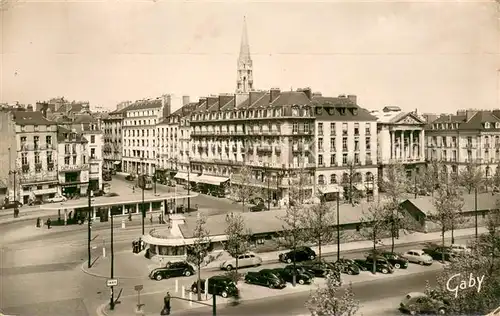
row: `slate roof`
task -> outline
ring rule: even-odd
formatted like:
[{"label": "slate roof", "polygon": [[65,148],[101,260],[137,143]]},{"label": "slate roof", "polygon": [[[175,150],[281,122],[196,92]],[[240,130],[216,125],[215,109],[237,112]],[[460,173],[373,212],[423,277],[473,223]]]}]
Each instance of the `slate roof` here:
[{"label": "slate roof", "polygon": [[88,114],[77,114],[79,115],[75,115],[75,117],[73,121],[74,124],[82,124],[97,123],[97,121],[92,115]]},{"label": "slate roof", "polygon": [[[435,198],[427,196],[425,197],[419,197],[416,199],[407,199],[402,203],[410,203],[420,210],[425,216],[431,215],[437,213],[433,202]],[[496,198],[489,193],[484,193],[482,194],[478,194],[477,203],[478,212],[479,211],[489,210],[498,208]],[[464,205],[462,209],[465,212],[474,212],[474,194],[465,194],[462,196],[464,201]]]},{"label": "slate roof", "polygon": [[83,136],[80,132],[74,132],[64,127],[59,126],[58,128],[57,135],[58,142],[66,142],[66,138],[65,136],[66,134],[70,134],[74,135],[74,137],[68,138],[68,142],[75,142],[86,143],[88,142]]},{"label": "slate roof", "polygon": [[[312,104],[315,108],[314,114],[316,118],[320,120],[339,121],[377,121],[377,118],[371,114],[365,109],[360,107],[348,98],[315,96],[312,100]],[[342,108],[346,110],[343,116],[340,112]],[[357,111],[355,116],[352,110]],[[328,113],[333,110],[332,114]]]},{"label": "slate roof", "polygon": [[81,112],[81,111],[83,107],[83,103],[63,103],[59,108],[54,111],[56,113],[66,113],[71,111],[72,112]]},{"label": "slate roof", "polygon": [[160,99],[152,99],[148,100],[140,100],[135,102],[123,109],[123,111],[134,110],[151,109],[156,108],[160,108],[162,105],[162,100]]},{"label": "slate roof", "polygon": [[485,123],[490,123],[491,125],[488,130],[500,130],[500,129],[495,128],[495,123],[500,122],[500,110],[488,111],[480,110],[476,112],[467,120],[467,114],[449,115],[443,115],[438,118],[429,124],[428,127],[431,128],[433,124],[448,123],[459,123],[458,130],[481,130],[485,129],[484,126]]},{"label": "slate roof", "polygon": [[56,125],[56,122],[49,120],[48,119],[44,117],[42,112],[20,111],[14,111],[12,112],[14,121],[17,125]]},{"label": "slate roof", "polygon": [[[283,230],[283,220],[281,218],[286,215],[286,210],[272,210],[274,211],[260,212],[248,212],[240,213],[246,226],[253,234],[266,233]],[[354,207],[350,205],[342,205],[340,211],[340,218],[339,220],[341,225],[359,223],[363,213],[363,208],[368,207],[365,205],[358,205]],[[207,217],[206,228],[210,233],[210,236],[225,235],[226,222],[225,221],[226,214]],[[185,224],[179,225],[179,227],[184,237],[189,238],[193,236],[193,232],[196,224],[196,217],[186,217]]]}]

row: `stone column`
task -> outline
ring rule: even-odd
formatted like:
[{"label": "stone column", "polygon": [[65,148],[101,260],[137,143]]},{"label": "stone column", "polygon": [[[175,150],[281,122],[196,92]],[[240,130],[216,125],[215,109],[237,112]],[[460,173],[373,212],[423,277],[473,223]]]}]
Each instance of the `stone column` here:
[{"label": "stone column", "polygon": [[108,209],[108,218],[111,217],[111,207],[106,208]]},{"label": "stone column", "polygon": [[419,133],[420,146],[419,151],[419,160],[421,161],[425,159],[425,148],[424,141],[425,143],[424,136],[424,132],[422,129]]},{"label": "stone column", "polygon": [[389,158],[394,159],[395,159],[395,135],[394,131],[390,131],[390,136],[391,140],[390,141],[391,157]]},{"label": "stone column", "polygon": [[402,130],[400,133],[400,153],[399,157],[402,161],[403,160],[404,154],[404,139],[403,135],[404,133]]},{"label": "stone column", "polygon": [[137,203],[136,205],[136,209],[135,213],[138,214],[139,214],[140,203]]},{"label": "stone column", "polygon": [[414,154],[413,151],[414,150],[413,143],[413,135],[414,131],[410,131],[410,151],[409,158],[412,159],[413,159]]},{"label": "stone column", "polygon": [[122,215],[125,215],[126,213],[125,205],[122,205]]}]

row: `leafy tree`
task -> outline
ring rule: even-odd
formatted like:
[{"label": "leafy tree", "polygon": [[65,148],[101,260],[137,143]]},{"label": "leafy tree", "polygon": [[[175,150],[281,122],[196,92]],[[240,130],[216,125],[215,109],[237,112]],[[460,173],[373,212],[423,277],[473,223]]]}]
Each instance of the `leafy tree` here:
[{"label": "leafy tree", "polygon": [[206,222],[207,220],[205,216],[198,212],[193,235],[194,242],[189,247],[188,252],[187,261],[191,263],[197,267],[197,288],[198,300],[201,300],[201,287],[200,283],[201,277],[201,267],[205,260],[209,252],[211,239],[209,238],[210,232],[206,228]]},{"label": "leafy tree", "polygon": [[345,197],[349,202],[350,204],[354,205],[354,201],[359,198],[359,193],[353,189],[355,189],[355,184],[358,183],[357,174],[358,176],[358,170],[355,163],[352,160],[347,163],[346,167],[346,171],[342,178],[342,185],[344,188],[344,193]]},{"label": "leafy tree", "polygon": [[321,198],[321,202],[310,207],[305,208],[303,214],[303,221],[305,229],[306,239],[317,243],[318,247],[318,259],[321,260],[322,252],[322,245],[323,245],[335,239],[334,232],[331,228],[336,225],[336,217],[334,213],[334,209]]},{"label": "leafy tree", "polygon": [[[380,241],[384,234],[384,233],[390,226],[387,220],[387,205],[378,201],[369,204],[368,208],[363,210],[363,212],[361,220],[363,228],[362,227],[361,234],[367,238],[372,241],[372,252],[374,255],[377,254],[377,245]],[[376,260],[373,261],[372,273],[375,274],[376,272]]]},{"label": "leafy tree", "polygon": [[[489,275],[492,275],[495,268],[500,263],[496,259],[500,257],[500,210],[497,210],[490,212],[487,217],[486,223],[487,233],[480,235],[477,246],[481,254],[488,257],[490,259],[489,268]],[[500,201],[497,199],[497,205],[498,205]]]},{"label": "leafy tree", "polygon": [[233,257],[236,259],[236,267],[235,265],[236,274],[238,274],[238,256],[244,254],[248,251],[250,247],[249,238],[249,233],[246,228],[244,221],[241,214],[235,213],[231,213],[226,216],[226,225],[225,233],[228,238],[224,246],[225,250]]},{"label": "leafy tree", "polygon": [[464,169],[460,172],[458,180],[461,186],[467,189],[469,194],[483,182],[484,175],[479,164],[470,160],[466,165]]},{"label": "leafy tree", "polygon": [[231,190],[232,194],[236,200],[242,202],[242,211],[245,212],[245,203],[249,201],[258,191],[255,187],[251,185],[254,181],[251,168],[246,165],[240,167],[237,173],[231,176]]},{"label": "leafy tree", "polygon": [[303,211],[303,191],[302,187],[304,179],[302,171],[294,179],[290,179],[289,200],[286,204],[285,215],[277,217],[283,221],[283,223],[281,235],[279,241],[280,245],[292,251],[293,255],[292,261],[294,267],[293,286],[297,285],[295,282],[296,278],[295,274],[296,268],[296,263],[295,254],[298,248],[303,245],[306,240],[307,242],[307,237],[305,230]]},{"label": "leafy tree", "polygon": [[399,230],[401,221],[399,221],[401,210],[400,204],[405,194],[408,190],[410,185],[404,165],[395,163],[388,165],[385,175],[381,183],[383,190],[387,196],[389,201],[386,204],[388,213],[387,216],[391,224],[391,251],[394,252],[395,238],[399,236]]},{"label": "leafy tree", "polygon": [[[435,213],[428,216],[428,220],[436,224],[440,227],[443,247],[445,246],[445,232],[451,230],[454,225],[455,221],[459,218],[461,210],[463,206],[463,200],[457,186],[453,183],[448,182],[445,179],[446,176],[443,171],[440,176],[440,181],[448,185],[440,185],[436,191],[436,194],[433,200],[433,204],[435,208]],[[444,262],[444,251],[443,253],[442,261]]]},{"label": "leafy tree", "polygon": [[417,175],[417,187],[425,192],[433,195],[435,190],[438,185],[438,176],[441,164],[436,160],[432,160],[429,165],[427,165],[425,169]]},{"label": "leafy tree", "polygon": [[328,275],[326,281],[326,286],[318,288],[317,290],[311,292],[309,299],[306,302],[306,306],[310,311],[312,316],[355,316],[359,309],[359,302],[354,298],[354,294],[351,285],[346,289],[343,295],[339,296],[339,289],[337,285],[337,280],[332,275]]},{"label": "leafy tree", "polygon": [[499,163],[496,168],[495,172],[491,178],[492,192],[500,192],[500,163]]}]

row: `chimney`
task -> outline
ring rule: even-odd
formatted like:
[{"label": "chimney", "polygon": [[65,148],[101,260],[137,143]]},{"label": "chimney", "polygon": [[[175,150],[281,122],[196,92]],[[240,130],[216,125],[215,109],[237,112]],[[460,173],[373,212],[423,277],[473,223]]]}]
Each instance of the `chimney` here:
[{"label": "chimney", "polygon": [[171,95],[169,94],[163,94],[161,98],[161,104],[163,108],[163,117],[165,117],[170,116],[171,112]]},{"label": "chimney", "polygon": [[183,96],[182,99],[182,106],[184,106],[190,103],[190,97],[188,96]]},{"label": "chimney", "polygon": [[309,100],[313,99],[312,98],[312,89],[309,87],[305,87],[307,88],[302,88],[297,90],[298,92],[302,92],[306,95]]},{"label": "chimney", "polygon": [[268,103],[271,103],[275,101],[279,96],[281,92],[279,88],[271,88],[270,91],[270,102]]},{"label": "chimney", "polygon": [[27,104],[26,111],[33,112],[33,107],[30,103],[28,106]]},{"label": "chimney", "polygon": [[357,96],[355,95],[348,95],[347,97],[352,103],[357,105]]}]

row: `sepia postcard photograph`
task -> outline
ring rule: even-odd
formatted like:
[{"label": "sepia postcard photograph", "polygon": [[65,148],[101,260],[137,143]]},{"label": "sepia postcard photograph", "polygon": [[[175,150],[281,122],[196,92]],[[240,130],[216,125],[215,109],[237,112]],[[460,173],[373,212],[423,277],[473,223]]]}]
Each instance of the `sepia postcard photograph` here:
[{"label": "sepia postcard photograph", "polygon": [[458,315],[500,316],[500,0],[0,0],[0,316],[357,316]]}]

